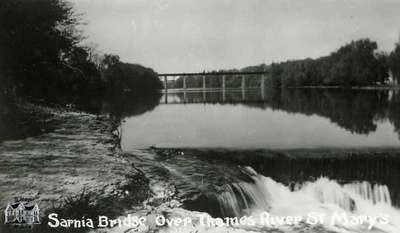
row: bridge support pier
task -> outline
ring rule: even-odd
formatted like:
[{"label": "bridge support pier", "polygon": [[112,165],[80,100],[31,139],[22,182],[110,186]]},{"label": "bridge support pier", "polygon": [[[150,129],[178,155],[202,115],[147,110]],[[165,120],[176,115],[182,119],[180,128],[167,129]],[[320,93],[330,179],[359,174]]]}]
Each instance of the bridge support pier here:
[{"label": "bridge support pier", "polygon": [[241,87],[242,91],[242,101],[246,100],[245,99],[245,78],[243,75],[242,77]]},{"label": "bridge support pier", "polygon": [[167,93],[168,87],[167,80],[167,76],[164,76],[164,89],[165,93]]},{"label": "bridge support pier", "polygon": [[225,80],[226,81],[225,79],[225,75],[223,75],[222,78],[222,88],[225,92],[226,84]]},{"label": "bridge support pier", "polygon": [[202,77],[202,85],[203,89],[206,89],[206,77],[204,74]]},{"label": "bridge support pier", "polygon": [[261,93],[261,98],[264,102],[265,98],[265,76],[263,75],[262,74],[260,83]]},{"label": "bridge support pier", "polygon": [[183,78],[183,89],[187,90],[186,89],[186,76],[182,76]]}]

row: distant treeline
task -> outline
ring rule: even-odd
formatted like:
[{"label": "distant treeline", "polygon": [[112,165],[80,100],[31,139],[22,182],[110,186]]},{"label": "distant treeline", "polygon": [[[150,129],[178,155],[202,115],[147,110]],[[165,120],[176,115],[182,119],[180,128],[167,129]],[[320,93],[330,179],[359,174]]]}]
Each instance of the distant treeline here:
[{"label": "distant treeline", "polygon": [[[264,64],[248,67],[238,70],[220,70],[220,72],[239,71],[266,71],[268,78],[266,84],[273,87],[319,86],[340,86],[344,87],[357,86],[372,86],[385,84],[390,81],[393,83],[399,83],[400,79],[400,43],[397,43],[394,50],[389,54],[377,51],[377,43],[367,39],[362,39],[348,43],[336,51],[327,56],[315,59],[310,58],[301,60],[295,60],[277,63],[273,63],[269,65]],[[237,75],[226,78],[226,87],[240,87],[241,83],[241,77]],[[201,87],[202,83],[202,76],[187,79],[186,83],[188,87]],[[222,83],[220,78],[208,76],[206,82],[208,87],[221,87]],[[253,79],[246,75],[246,87],[259,86],[260,79]],[[174,87],[182,87],[182,77],[175,82]]]},{"label": "distant treeline", "polygon": [[111,96],[125,92],[139,92],[152,91],[162,87],[162,85],[154,71],[139,65],[130,64],[121,62],[118,56],[109,54],[103,55],[95,52],[93,48],[82,45],[84,37],[78,29],[81,21],[80,16],[74,12],[73,7],[69,2],[62,0],[0,0],[0,100],[8,99],[12,96],[19,96],[55,101],[72,102],[78,98],[90,96],[103,97]]},{"label": "distant treeline", "polygon": [[269,68],[272,86],[318,86],[322,85],[331,86],[371,86],[386,83],[389,79],[390,70],[392,71],[394,80],[400,80],[399,65],[398,61],[400,58],[400,45],[397,44],[395,50],[389,55],[382,52],[376,52],[377,48],[377,43],[367,39],[361,39],[350,43],[343,46],[328,56],[315,59],[309,59],[290,61],[279,63],[273,63]]}]

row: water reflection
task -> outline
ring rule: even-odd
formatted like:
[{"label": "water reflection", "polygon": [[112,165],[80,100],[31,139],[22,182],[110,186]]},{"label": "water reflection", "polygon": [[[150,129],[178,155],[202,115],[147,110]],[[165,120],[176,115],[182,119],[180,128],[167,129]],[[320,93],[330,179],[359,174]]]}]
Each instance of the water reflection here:
[{"label": "water reflection", "polygon": [[142,114],[148,111],[152,110],[159,104],[162,94],[157,92],[152,92],[148,93],[142,93],[138,94],[134,93],[125,93],[122,95],[108,98],[100,99],[96,99],[90,98],[77,101],[77,108],[84,111],[97,114],[110,114],[115,117],[119,118],[123,118]]},{"label": "water reflection", "polygon": [[162,104],[203,103],[236,104],[240,104],[263,109],[270,108],[274,110],[282,110],[289,113],[300,113],[309,116],[314,114],[328,118],[339,126],[353,133],[360,134],[367,134],[376,131],[377,127],[377,122],[388,119],[395,126],[396,132],[399,133],[400,123],[400,92],[397,90],[337,90],[331,89],[327,90],[315,89],[268,89],[263,92],[256,89],[252,89],[245,92],[242,90],[231,91],[193,92],[185,92],[164,94]]},{"label": "water reflection", "polygon": [[394,91],[297,89],[267,90],[263,94],[258,90],[246,90],[244,97],[242,90],[221,92],[222,91],[169,93],[160,99],[160,105],[144,114],[133,117],[127,117],[123,124],[122,147],[127,150],[138,148],[146,148],[151,146],[162,147],[191,147],[268,148],[272,149],[283,148],[307,148],[334,147],[338,148],[371,147],[400,147],[399,134],[400,119],[399,114],[399,93]]}]

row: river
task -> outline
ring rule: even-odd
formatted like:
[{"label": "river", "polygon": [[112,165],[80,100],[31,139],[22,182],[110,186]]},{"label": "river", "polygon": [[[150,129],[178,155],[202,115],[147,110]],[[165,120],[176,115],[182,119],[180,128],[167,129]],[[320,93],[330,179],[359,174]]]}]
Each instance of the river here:
[{"label": "river", "polygon": [[[376,232],[399,233],[400,227],[400,93],[393,90],[349,90],[291,89],[267,90],[263,93],[256,89],[245,90],[182,92],[131,97],[111,103],[93,100],[75,106],[87,112],[55,112],[51,129],[35,136],[20,140],[5,141],[0,144],[1,165],[0,170],[0,201],[4,206],[15,195],[33,195],[43,209],[43,215],[55,210],[66,217],[106,215],[113,218],[130,214],[145,216],[149,222],[141,232],[278,232],[289,233]],[[155,225],[155,219],[161,215],[171,219],[191,219],[190,224],[165,227]],[[137,228],[115,227],[104,229],[79,229],[72,232],[137,232]],[[297,224],[271,224],[273,220],[289,216],[301,218]],[[43,227],[35,227],[33,232],[54,232],[43,217]],[[1,225],[0,232],[32,232],[29,228],[23,231]],[[244,217],[251,219],[251,224],[235,224],[234,220]],[[67,205],[55,209],[50,207],[51,203],[60,203],[67,199]],[[106,115],[112,116],[118,128],[113,136],[110,132],[115,129]],[[344,214],[354,220],[347,222],[337,214]],[[92,192],[93,196],[80,195],[83,189]],[[323,220],[309,223],[317,215]],[[117,140],[122,148],[115,148]],[[266,218],[267,212],[272,218]]]},{"label": "river", "polygon": [[389,223],[376,222],[370,232],[400,232],[400,159],[399,155],[400,143],[400,93],[393,91],[355,90],[306,90],[288,89],[264,93],[254,90],[221,92],[179,92],[164,94],[157,105],[136,115],[125,117],[120,126],[122,149],[127,153],[130,160],[150,178],[152,190],[160,195],[170,195],[169,199],[177,200],[181,207],[169,210],[171,215],[199,217],[200,213],[206,213],[215,218],[250,216],[255,218],[265,211],[278,216],[307,216],[312,212],[324,214],[325,221],[315,225],[304,222],[295,226],[267,226],[259,222],[251,226],[231,226],[216,228],[199,225],[162,229],[168,232],[219,232],[223,231],[282,232],[367,232],[368,223],[354,225],[341,221],[333,223],[327,221],[337,213],[359,216],[389,215]]}]

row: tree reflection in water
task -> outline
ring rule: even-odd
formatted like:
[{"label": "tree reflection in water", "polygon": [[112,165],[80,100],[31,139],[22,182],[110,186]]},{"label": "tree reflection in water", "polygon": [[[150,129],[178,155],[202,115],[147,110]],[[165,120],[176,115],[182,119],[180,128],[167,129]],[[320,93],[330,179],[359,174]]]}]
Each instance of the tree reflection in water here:
[{"label": "tree reflection in water", "polygon": [[[267,89],[263,95],[259,90],[254,90],[240,91],[231,91],[224,93],[220,91],[210,92],[200,92],[174,93],[168,94],[169,103],[207,103],[230,104],[242,104],[250,107],[263,108],[270,108],[276,110],[281,110],[290,113],[299,113],[307,115],[311,115],[315,114],[329,119],[334,123],[352,133],[369,135],[368,134],[376,131],[377,127],[376,122],[388,119],[395,128],[397,133],[400,135],[400,92],[397,90],[350,90],[328,89]],[[162,100],[165,102],[163,96]]]}]

